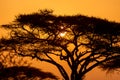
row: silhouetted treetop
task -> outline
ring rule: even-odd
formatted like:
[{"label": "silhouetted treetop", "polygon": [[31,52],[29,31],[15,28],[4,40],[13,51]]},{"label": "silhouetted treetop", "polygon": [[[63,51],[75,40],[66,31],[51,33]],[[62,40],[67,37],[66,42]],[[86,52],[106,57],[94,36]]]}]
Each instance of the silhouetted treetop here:
[{"label": "silhouetted treetop", "polygon": [[58,25],[62,24],[61,25],[65,24],[69,26],[69,27],[73,26],[71,27],[76,26],[74,27],[78,29],[75,30],[79,30],[81,32],[91,32],[91,30],[94,30],[95,33],[106,34],[106,33],[111,34],[119,34],[118,32],[120,24],[118,23],[113,22],[109,22],[109,21],[98,18],[93,17],[89,17],[81,15],[67,16],[57,16],[53,15],[51,11],[47,10],[49,11],[45,11],[48,13],[43,13],[46,15],[40,14],[38,11],[38,13],[23,15],[19,15],[16,20],[16,22],[17,22],[24,25],[31,25],[29,26],[34,28],[37,27],[43,27],[41,28],[45,27],[46,29],[46,27],[51,30],[51,25],[53,30],[53,28],[59,29],[57,25],[60,24]]}]

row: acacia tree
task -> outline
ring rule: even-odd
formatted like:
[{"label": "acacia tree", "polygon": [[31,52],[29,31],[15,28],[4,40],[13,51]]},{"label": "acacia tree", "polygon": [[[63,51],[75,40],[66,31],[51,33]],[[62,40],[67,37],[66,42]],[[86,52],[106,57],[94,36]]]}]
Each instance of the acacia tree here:
[{"label": "acacia tree", "polygon": [[[36,13],[28,14],[22,14],[16,17],[16,20],[11,24],[7,25],[3,25],[3,27],[8,29],[11,31],[10,34],[10,38],[3,40],[2,44],[3,44],[4,48],[6,44],[8,49],[14,50],[14,52],[22,56],[28,56],[33,58],[37,58],[38,60],[47,62],[56,66],[65,80],[83,80],[83,77],[90,71],[96,67],[99,66],[108,64],[111,61],[120,58],[120,53],[119,55],[120,49],[120,44],[119,46],[120,38],[120,23],[110,22],[109,21],[97,18],[84,16],[80,15],[70,16],[57,16],[53,14],[51,10],[44,10]],[[56,61],[55,57],[60,60],[66,62],[69,67],[71,71],[71,73],[67,73],[65,68],[60,63]]]}]

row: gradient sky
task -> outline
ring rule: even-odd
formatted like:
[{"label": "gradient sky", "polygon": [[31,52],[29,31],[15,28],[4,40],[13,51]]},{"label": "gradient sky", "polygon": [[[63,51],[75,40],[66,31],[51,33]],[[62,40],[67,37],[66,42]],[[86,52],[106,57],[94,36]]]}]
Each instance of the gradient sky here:
[{"label": "gradient sky", "polygon": [[[63,15],[70,15],[81,14],[89,16],[91,16],[108,19],[108,20],[113,21],[120,22],[120,0],[0,0],[0,24],[4,24],[9,23],[14,20],[17,15],[25,13],[30,13],[38,11],[40,9],[52,9],[54,10],[54,14]],[[116,80],[120,79],[120,77],[117,75],[120,75],[120,74],[117,73],[111,74],[106,75],[105,72],[101,72],[100,70],[96,69],[89,73],[86,79],[87,80]]]}]

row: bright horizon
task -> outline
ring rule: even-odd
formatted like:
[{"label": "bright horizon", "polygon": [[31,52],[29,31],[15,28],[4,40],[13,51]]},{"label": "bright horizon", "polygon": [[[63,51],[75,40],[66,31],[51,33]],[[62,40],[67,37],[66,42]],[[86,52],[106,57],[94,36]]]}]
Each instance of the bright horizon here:
[{"label": "bright horizon", "polygon": [[[81,14],[83,15],[96,17],[109,20],[110,21],[120,22],[120,0],[88,0],[1,0],[0,3],[0,25],[9,23],[13,21],[17,15],[25,13],[25,14],[29,13],[36,12],[41,9],[51,9],[55,11],[53,13],[57,15],[72,15]],[[106,73],[97,69],[95,69],[89,73],[86,77],[85,80],[118,80],[120,74],[117,75],[117,73],[105,74]],[[43,68],[46,67],[42,65],[41,67]],[[48,69],[50,71],[54,71],[49,69]],[[51,69],[55,69],[53,68],[51,67]],[[5,32],[0,32],[3,33]],[[55,73],[57,72],[52,72]],[[41,61],[40,63],[42,63]]]}]

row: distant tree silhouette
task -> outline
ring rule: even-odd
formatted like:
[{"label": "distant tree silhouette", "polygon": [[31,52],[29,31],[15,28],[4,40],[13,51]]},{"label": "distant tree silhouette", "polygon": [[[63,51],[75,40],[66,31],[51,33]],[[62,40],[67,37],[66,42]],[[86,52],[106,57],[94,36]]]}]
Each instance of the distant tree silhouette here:
[{"label": "distant tree silhouette", "polygon": [[[111,64],[109,65],[109,62],[112,62],[120,58],[120,43],[119,45],[120,39],[120,23],[112,22],[98,18],[84,16],[80,15],[68,16],[57,16],[53,14],[51,10],[43,10],[38,12],[30,14],[24,14],[17,16],[15,21],[11,24],[7,25],[3,25],[4,28],[11,30],[10,37],[10,38],[2,40],[0,46],[1,44],[1,48],[5,47],[9,50],[10,49],[14,50],[15,53],[17,53],[22,56],[28,56],[33,58],[37,58],[38,60],[47,62],[52,64],[56,66],[65,80],[83,80],[84,76],[90,71],[95,68],[95,67],[100,66],[105,69],[106,68],[105,66],[115,66]],[[66,68],[57,61],[56,62],[56,58],[60,60],[62,62],[66,62],[66,63],[71,71],[71,73],[66,73]]]},{"label": "distant tree silhouette", "polygon": [[0,80],[43,80],[48,79],[57,80],[57,77],[53,75],[53,74],[48,72],[44,72],[38,69],[33,67],[23,66],[15,66],[6,68],[0,70]]}]

